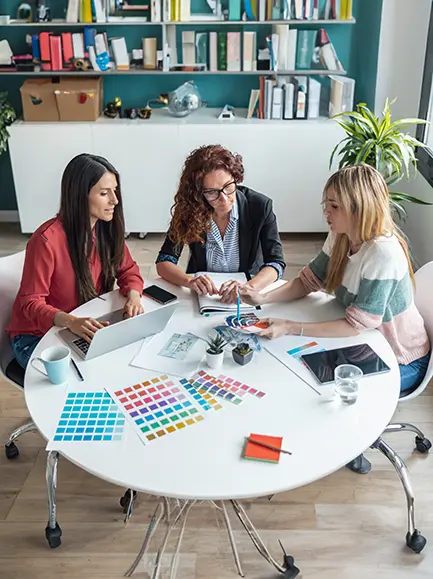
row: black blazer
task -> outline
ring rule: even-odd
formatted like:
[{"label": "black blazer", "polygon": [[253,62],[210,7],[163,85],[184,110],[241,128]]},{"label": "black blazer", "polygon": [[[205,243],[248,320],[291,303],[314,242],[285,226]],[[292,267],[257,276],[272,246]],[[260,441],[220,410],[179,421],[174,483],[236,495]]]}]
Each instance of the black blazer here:
[{"label": "black blazer", "polygon": [[[239,212],[239,245],[240,263],[239,270],[251,276],[256,275],[264,263],[275,262],[280,264],[284,272],[285,265],[282,246],[277,225],[276,217],[273,211],[272,200],[264,195],[244,186],[238,186],[236,194]],[[189,245],[190,251],[190,257],[187,268],[187,272],[192,274],[201,271],[207,271],[206,252],[205,244],[194,242]],[[168,254],[177,260],[180,256],[183,248],[183,244],[174,244],[167,235],[156,261],[164,261],[160,259],[161,254]],[[202,236],[206,242],[206,232]]]}]

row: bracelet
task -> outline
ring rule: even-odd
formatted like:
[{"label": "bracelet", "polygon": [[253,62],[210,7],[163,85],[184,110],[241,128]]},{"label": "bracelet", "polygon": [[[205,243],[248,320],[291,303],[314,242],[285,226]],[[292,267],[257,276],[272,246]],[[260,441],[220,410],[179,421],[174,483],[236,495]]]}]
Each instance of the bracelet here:
[{"label": "bracelet", "polygon": [[298,335],[303,336],[304,332],[304,327],[302,321],[301,323],[301,327],[300,334]]}]

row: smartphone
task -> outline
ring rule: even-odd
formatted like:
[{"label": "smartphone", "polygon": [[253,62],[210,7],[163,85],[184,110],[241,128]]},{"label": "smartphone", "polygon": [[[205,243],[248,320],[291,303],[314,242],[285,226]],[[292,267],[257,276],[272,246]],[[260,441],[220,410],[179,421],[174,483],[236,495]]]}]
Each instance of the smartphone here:
[{"label": "smartphone", "polygon": [[148,297],[163,305],[170,303],[177,300],[179,298],[175,295],[155,285],[153,285],[148,287],[143,290],[143,295]]}]

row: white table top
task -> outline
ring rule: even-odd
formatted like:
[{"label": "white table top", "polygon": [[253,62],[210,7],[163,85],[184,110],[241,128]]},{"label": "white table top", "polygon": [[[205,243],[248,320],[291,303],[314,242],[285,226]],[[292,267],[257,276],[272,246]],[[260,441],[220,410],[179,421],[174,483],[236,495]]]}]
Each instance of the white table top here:
[{"label": "white table top", "polygon": [[[252,361],[244,367],[235,364],[228,351],[221,372],[265,391],[267,395],[262,400],[249,395],[239,407],[225,402],[225,408],[215,413],[207,412],[205,421],[155,441],[145,446],[127,421],[122,443],[101,442],[75,443],[63,454],[69,460],[94,475],[123,487],[161,496],[210,500],[257,497],[286,491],[315,481],[335,471],[368,448],[380,435],[391,418],[398,402],[400,379],[396,358],[384,337],[376,330],[352,338],[319,340],[327,348],[367,342],[391,368],[390,373],[362,378],[357,402],[349,407],[335,401],[330,402],[310,388],[288,369],[264,350],[255,353]],[[80,383],[72,367],[67,385],[54,386],[29,364],[25,377],[25,398],[31,416],[43,436],[48,440],[54,432],[68,390],[101,390],[108,384],[123,388],[159,374],[128,365],[142,343],[136,343],[87,362],[75,358],[85,381]],[[276,316],[305,321],[331,320],[341,317],[342,311],[336,302],[324,294],[315,294],[293,303],[264,306],[262,316]],[[282,454],[278,465],[241,459],[244,440],[251,432],[285,437],[282,446],[293,452],[292,456]],[[178,294],[181,300],[174,316],[184,324],[185,330],[201,334],[222,323],[223,316],[202,317],[198,313],[196,299],[191,297],[189,291],[158,280],[158,284]],[[122,306],[124,299],[115,291],[105,296],[106,300],[96,299],[80,307],[76,313],[96,317]],[[34,353],[37,357],[43,349],[61,342],[54,327],[43,338]],[[158,306],[144,297],[143,304],[147,311]]]}]

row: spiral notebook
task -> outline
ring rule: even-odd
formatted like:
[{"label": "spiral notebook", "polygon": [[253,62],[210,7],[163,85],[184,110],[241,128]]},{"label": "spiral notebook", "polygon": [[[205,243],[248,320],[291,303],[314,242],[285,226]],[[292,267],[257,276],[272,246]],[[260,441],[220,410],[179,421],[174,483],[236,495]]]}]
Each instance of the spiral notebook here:
[{"label": "spiral notebook", "polygon": [[[219,295],[207,296],[198,296],[197,294],[200,314],[213,313],[237,313],[237,303],[230,304],[222,303]],[[230,280],[234,280],[239,282],[245,284],[249,279],[245,273],[219,273],[199,272],[195,275],[208,275],[213,281],[218,290],[223,283]],[[260,309],[260,305],[256,307],[241,303],[240,311],[243,313],[251,312]]]}]

